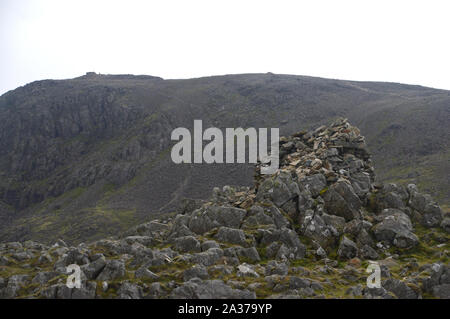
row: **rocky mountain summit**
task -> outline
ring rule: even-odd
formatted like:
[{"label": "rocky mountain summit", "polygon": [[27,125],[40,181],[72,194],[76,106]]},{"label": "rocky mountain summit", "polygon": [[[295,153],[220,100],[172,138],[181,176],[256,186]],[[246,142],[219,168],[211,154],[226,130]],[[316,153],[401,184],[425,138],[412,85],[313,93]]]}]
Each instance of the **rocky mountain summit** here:
[{"label": "rocky mountain summit", "polygon": [[[413,183],[406,187],[389,184],[374,183],[374,171],[364,138],[356,127],[351,126],[346,119],[339,119],[329,125],[308,132],[304,131],[280,139],[280,168],[275,175],[259,175],[260,166],[256,167],[254,187],[215,187],[209,201],[185,199],[176,216],[166,217],[136,226],[119,236],[70,247],[60,240],[51,246],[32,241],[0,243],[0,298],[281,298],[450,298],[450,267],[449,262],[450,216],[445,215],[429,195],[423,195]],[[367,266],[376,262],[381,268],[381,288],[369,288],[366,284]],[[81,288],[66,287],[67,265],[78,264],[81,269]]]}]

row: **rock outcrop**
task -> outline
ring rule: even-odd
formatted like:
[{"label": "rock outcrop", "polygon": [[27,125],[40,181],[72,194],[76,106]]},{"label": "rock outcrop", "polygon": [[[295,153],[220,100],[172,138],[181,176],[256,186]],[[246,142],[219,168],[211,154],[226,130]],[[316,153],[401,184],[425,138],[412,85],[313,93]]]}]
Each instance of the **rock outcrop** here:
[{"label": "rock outcrop", "polygon": [[[280,139],[280,168],[274,175],[259,175],[261,166],[256,166],[255,187],[232,187],[214,188],[211,200],[202,202],[186,200],[176,216],[152,221],[135,227],[119,236],[69,248],[62,240],[50,246],[30,241],[0,244],[0,297],[5,298],[315,298],[344,296],[350,298],[450,298],[450,290],[448,254],[449,244],[449,219],[429,196],[420,193],[416,186],[382,185],[374,182],[374,169],[362,135],[344,119],[338,119],[329,126],[322,126],[310,132],[301,132]],[[381,269],[381,288],[366,287],[366,266],[376,261]],[[71,289],[66,286],[68,265],[79,264],[81,271],[81,287]]]}]

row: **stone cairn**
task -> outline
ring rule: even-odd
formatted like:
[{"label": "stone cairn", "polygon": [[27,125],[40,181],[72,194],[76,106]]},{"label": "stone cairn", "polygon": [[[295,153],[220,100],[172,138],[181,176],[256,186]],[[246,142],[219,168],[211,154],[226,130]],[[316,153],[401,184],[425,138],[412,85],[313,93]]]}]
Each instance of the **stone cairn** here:
[{"label": "stone cairn", "polygon": [[[259,175],[260,165],[256,166],[254,187],[232,187],[214,188],[210,201],[184,199],[176,215],[139,225],[119,236],[70,247],[62,240],[50,245],[29,241],[25,242],[0,243],[0,298],[283,298],[450,298],[450,269],[448,259],[450,219],[430,196],[420,193],[415,185],[375,184],[374,169],[363,137],[358,129],[350,125],[346,119],[339,119],[329,125],[308,132],[304,131],[280,139],[280,169],[273,175]],[[68,265],[79,265],[81,272],[81,288],[70,288],[66,285]],[[381,269],[381,287],[367,287],[367,266],[374,263]]]}]

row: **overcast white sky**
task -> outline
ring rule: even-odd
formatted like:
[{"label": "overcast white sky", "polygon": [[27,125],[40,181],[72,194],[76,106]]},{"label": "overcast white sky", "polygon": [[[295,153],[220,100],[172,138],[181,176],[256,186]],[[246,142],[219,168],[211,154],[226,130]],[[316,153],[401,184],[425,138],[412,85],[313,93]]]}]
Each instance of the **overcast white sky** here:
[{"label": "overcast white sky", "polygon": [[450,0],[403,1],[321,0],[304,1],[190,0],[175,1],[51,0],[0,0],[0,94],[35,80],[72,78],[90,71],[115,74],[120,73],[157,75],[166,78],[187,78],[234,73],[265,72],[305,75],[344,79],[401,82],[450,89]]}]

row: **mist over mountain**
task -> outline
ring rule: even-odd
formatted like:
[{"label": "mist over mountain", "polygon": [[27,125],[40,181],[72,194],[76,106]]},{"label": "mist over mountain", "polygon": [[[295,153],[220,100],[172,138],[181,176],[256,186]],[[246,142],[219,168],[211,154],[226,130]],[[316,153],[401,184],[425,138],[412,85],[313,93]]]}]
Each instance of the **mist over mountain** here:
[{"label": "mist over mountain", "polygon": [[445,210],[450,200],[449,181],[450,91],[393,83],[343,81],[301,76],[269,74],[249,74],[218,76],[184,80],[165,80],[154,76],[104,75],[89,73],[76,79],[37,81],[0,96],[0,241],[33,239],[49,243],[60,237],[72,243],[96,239],[119,232],[144,221],[175,212],[182,197],[209,198],[213,187],[227,185],[253,185],[253,165],[234,164],[211,165],[173,164],[170,157],[172,130],[178,127],[192,128],[194,119],[201,119],[204,127],[279,127],[281,136],[322,125],[338,117],[345,117],[360,129],[372,154],[377,177],[381,181],[394,181],[401,184],[416,183],[421,191],[432,194]]}]

